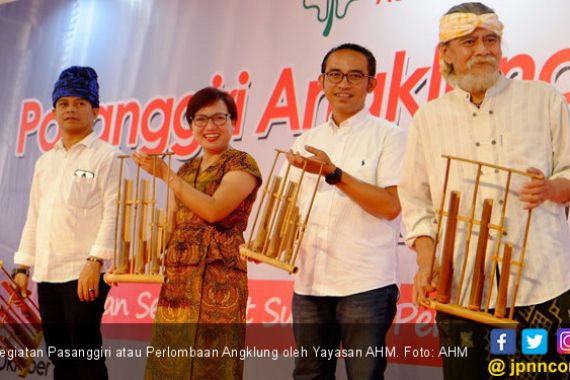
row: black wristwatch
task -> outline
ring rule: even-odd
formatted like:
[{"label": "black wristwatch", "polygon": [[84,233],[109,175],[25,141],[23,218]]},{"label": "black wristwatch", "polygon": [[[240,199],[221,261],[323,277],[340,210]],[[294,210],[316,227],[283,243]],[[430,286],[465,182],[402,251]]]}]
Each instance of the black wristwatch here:
[{"label": "black wristwatch", "polygon": [[335,185],[341,181],[342,171],[339,167],[336,167],[334,171],[325,176],[325,182],[329,184],[330,185]]},{"label": "black wristwatch", "polygon": [[29,277],[30,273],[30,272],[29,268],[16,267],[11,271],[12,278],[15,278],[16,275],[20,273],[22,273]]}]

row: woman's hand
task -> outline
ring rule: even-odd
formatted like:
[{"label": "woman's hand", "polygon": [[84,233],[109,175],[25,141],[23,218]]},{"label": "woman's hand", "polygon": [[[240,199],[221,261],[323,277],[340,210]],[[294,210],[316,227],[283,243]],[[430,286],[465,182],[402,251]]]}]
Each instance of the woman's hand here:
[{"label": "woman's hand", "polygon": [[170,170],[167,165],[162,159],[155,155],[151,156],[141,152],[131,152],[131,157],[135,163],[148,173],[157,177],[161,179],[166,182],[167,180],[167,176],[170,178],[176,175]]}]

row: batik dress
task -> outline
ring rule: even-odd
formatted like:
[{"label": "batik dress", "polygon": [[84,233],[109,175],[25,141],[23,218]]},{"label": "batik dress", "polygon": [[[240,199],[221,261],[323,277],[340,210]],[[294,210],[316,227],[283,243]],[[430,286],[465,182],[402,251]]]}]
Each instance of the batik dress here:
[{"label": "batik dress", "polygon": [[234,354],[245,346],[245,319],[248,294],[247,281],[247,262],[239,255],[239,245],[244,243],[243,234],[262,178],[256,162],[248,153],[230,149],[223,153],[217,161],[201,172],[200,168],[202,157],[197,157],[184,164],[177,173],[180,177],[205,194],[213,195],[225,174],[231,171],[244,171],[258,178],[256,187],[238,207],[223,220],[213,223],[206,222],[177,200],[176,226],[170,242],[165,262],[167,281],[161,288],[151,345],[161,355],[152,355],[148,358],[145,378],[166,380],[177,379],[242,379],[244,361]]}]

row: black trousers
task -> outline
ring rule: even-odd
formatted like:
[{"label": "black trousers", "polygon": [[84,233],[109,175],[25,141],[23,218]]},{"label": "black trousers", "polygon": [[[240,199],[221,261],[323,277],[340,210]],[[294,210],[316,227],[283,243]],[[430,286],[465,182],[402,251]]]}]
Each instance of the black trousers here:
[{"label": "black trousers", "polygon": [[[62,283],[50,283],[44,282],[38,283],[38,296],[39,306],[46,347],[49,357],[54,366],[54,380],[61,380],[85,380],[108,380],[108,375],[104,357],[98,357],[101,352],[102,340],[100,329],[105,301],[110,288],[103,280],[101,275],[99,286],[99,295],[95,301],[89,302],[80,301],[77,294],[78,280]],[[82,353],[82,357],[77,357],[76,353]]]}]

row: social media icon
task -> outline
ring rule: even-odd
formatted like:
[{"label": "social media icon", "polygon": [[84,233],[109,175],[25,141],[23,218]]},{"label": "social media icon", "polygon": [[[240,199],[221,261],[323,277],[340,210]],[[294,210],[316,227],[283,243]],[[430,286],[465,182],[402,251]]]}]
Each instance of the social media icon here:
[{"label": "social media icon", "polygon": [[491,346],[491,353],[497,355],[510,355],[515,353],[516,349],[516,331],[512,329],[492,329],[491,332],[490,342]]},{"label": "social media icon", "polygon": [[523,354],[538,355],[542,355],[547,353],[548,332],[544,329],[534,329],[523,329],[522,333],[521,342],[522,352]]},{"label": "social media icon", "polygon": [[566,328],[560,328],[557,332],[557,349],[558,353],[563,354],[570,354],[570,329]]}]

